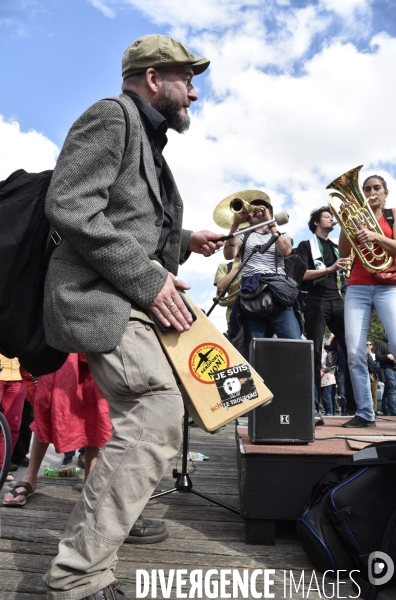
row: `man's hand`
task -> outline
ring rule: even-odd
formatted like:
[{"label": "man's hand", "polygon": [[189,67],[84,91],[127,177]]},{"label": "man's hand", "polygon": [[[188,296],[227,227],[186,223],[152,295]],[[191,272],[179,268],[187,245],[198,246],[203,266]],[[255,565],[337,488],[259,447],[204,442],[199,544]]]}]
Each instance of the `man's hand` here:
[{"label": "man's hand", "polygon": [[333,272],[341,269],[345,269],[351,264],[351,260],[347,258],[340,258],[335,261],[335,263],[329,267],[327,267],[329,272]]},{"label": "man's hand", "polygon": [[163,287],[155,299],[149,307],[150,311],[167,327],[171,325],[177,330],[181,332],[189,330],[192,322],[192,317],[181,298],[177,290],[185,290],[190,289],[189,285],[178,279],[172,274],[168,273],[167,279]]},{"label": "man's hand", "polygon": [[192,252],[202,254],[207,257],[213,254],[216,250],[221,248],[223,246],[223,242],[212,242],[208,240],[216,240],[224,236],[220,233],[214,233],[210,231],[204,230],[203,231],[195,232],[191,233],[190,241],[188,249]]}]

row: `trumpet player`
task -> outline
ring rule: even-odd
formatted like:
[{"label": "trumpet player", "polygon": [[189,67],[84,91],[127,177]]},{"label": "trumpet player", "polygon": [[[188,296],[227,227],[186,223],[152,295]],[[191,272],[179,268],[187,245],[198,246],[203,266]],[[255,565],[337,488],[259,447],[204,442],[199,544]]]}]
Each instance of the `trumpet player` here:
[{"label": "trumpet player", "polygon": [[[356,254],[347,288],[345,306],[345,327],[348,361],[357,407],[356,415],[342,426],[349,428],[376,426],[366,359],[366,343],[373,309],[374,307],[387,333],[393,356],[396,352],[396,271],[394,275],[394,281],[378,278],[378,274],[370,272]],[[381,229],[382,234],[365,227],[356,232],[356,244],[371,245],[384,250],[393,258],[396,254],[396,227],[395,223],[396,209],[384,209],[388,193],[386,181],[380,175],[372,175],[363,182],[363,190],[365,197],[369,199],[369,205]],[[351,245],[342,229],[339,241],[339,249],[341,256],[346,257],[350,254]]]},{"label": "trumpet player", "polygon": [[[280,235],[277,241],[264,254],[258,253],[253,255],[251,259],[242,269],[241,289],[255,292],[263,281],[276,274],[286,277],[283,258],[292,253],[292,239],[286,235]],[[271,325],[278,338],[291,339],[301,339],[301,327],[295,313],[293,305],[287,306],[275,302],[273,310],[267,317],[254,318],[244,314],[242,319],[246,351],[248,352],[250,343],[253,338],[267,338],[267,331]],[[226,241],[224,247],[224,255],[227,260],[231,260],[240,255],[242,262],[250,254],[255,246],[265,244],[278,229],[276,222],[268,226],[264,225],[251,232],[245,240],[235,239]],[[258,198],[250,201],[250,205],[256,209],[251,212],[242,211],[235,214],[230,233],[237,231],[241,223],[248,221],[253,225],[271,220],[273,216],[273,209],[269,198],[266,194],[266,199]],[[231,316],[231,327],[233,319]]]}]

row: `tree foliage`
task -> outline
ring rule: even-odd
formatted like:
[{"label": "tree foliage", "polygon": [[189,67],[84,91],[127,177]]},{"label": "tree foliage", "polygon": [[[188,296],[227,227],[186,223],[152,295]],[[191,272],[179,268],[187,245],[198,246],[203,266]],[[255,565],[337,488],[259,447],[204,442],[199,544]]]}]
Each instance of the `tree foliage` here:
[{"label": "tree foliage", "polygon": [[373,343],[373,347],[375,348],[377,341],[383,337],[384,333],[384,329],[380,320],[375,310],[373,312],[369,330],[368,337]]}]

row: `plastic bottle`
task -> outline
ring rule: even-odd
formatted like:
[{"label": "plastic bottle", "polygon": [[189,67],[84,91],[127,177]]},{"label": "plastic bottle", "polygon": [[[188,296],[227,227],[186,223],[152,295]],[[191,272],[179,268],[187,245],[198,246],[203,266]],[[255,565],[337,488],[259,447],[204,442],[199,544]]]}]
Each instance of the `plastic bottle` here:
[{"label": "plastic bottle", "polygon": [[209,457],[201,453],[195,452],[189,452],[188,455],[187,460],[194,461],[194,462],[198,461],[202,461],[210,459],[209,458]]},{"label": "plastic bottle", "polygon": [[44,475],[44,476],[51,477],[71,477],[75,475],[79,474],[81,469],[78,467],[69,467],[65,468],[57,469],[50,465],[46,467],[45,466]]}]

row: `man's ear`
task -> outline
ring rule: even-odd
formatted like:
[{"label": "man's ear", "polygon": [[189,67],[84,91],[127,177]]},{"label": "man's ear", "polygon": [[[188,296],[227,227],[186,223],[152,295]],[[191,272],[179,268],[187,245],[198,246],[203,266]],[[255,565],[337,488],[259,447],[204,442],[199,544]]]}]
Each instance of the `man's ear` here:
[{"label": "man's ear", "polygon": [[158,72],[153,68],[148,68],[146,71],[146,84],[151,92],[154,94],[158,93],[160,77]]}]

